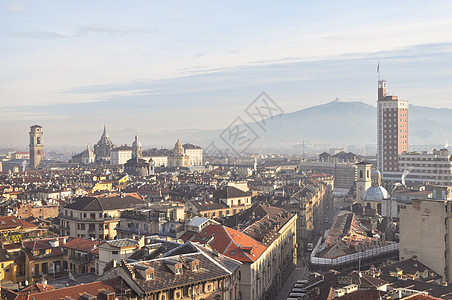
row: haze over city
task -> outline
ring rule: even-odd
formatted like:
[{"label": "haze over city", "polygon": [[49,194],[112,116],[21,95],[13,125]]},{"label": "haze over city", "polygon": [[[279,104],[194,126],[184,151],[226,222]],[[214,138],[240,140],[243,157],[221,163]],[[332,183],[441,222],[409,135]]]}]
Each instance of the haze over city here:
[{"label": "haze over city", "polygon": [[[138,1],[133,3],[102,1],[3,1],[0,10],[1,39],[0,57],[1,73],[0,92],[0,145],[26,146],[26,133],[31,123],[45,126],[47,146],[66,145],[83,147],[99,136],[105,123],[110,132],[125,130],[143,135],[165,131],[224,129],[264,90],[286,113],[329,102],[338,97],[343,101],[361,101],[374,106],[377,79],[376,68],[379,60],[382,77],[388,80],[388,90],[414,105],[452,108],[450,102],[452,74],[452,35],[451,3],[438,1],[364,2],[357,1],[291,2],[176,2]],[[144,141],[148,145],[168,144],[163,140]],[[121,136],[116,143],[131,143],[130,139]],[[62,139],[72,134],[74,139]]]},{"label": "haze over city", "polygon": [[0,0],[0,299],[6,300],[452,300],[452,192],[452,19],[452,1],[171,1]]}]

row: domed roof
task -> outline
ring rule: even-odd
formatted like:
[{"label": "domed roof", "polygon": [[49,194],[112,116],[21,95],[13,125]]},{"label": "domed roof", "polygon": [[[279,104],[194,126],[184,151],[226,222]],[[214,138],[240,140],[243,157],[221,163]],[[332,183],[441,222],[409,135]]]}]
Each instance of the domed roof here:
[{"label": "domed roof", "polygon": [[109,137],[106,130],[106,126],[104,124],[104,128],[103,133],[100,139],[96,145],[94,146],[95,150],[98,149],[111,149],[115,148],[115,146]]},{"label": "domed roof", "polygon": [[387,191],[384,187],[380,186],[370,186],[366,191],[363,196],[363,201],[380,201],[385,200],[389,198],[389,195]]},{"label": "domed roof", "polygon": [[381,176],[381,174],[379,170],[373,170],[372,173],[373,176]]},{"label": "domed roof", "polygon": [[184,153],[184,149],[182,145],[182,144],[179,139],[178,139],[173,150],[173,154],[178,155],[183,155]]},{"label": "domed roof", "polygon": [[135,136],[135,140],[132,144],[132,147],[141,147],[141,144],[138,140],[138,136]]}]

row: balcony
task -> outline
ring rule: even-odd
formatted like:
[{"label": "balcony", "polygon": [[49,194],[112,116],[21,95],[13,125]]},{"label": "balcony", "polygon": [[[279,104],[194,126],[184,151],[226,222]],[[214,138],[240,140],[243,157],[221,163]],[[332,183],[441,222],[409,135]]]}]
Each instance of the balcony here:
[{"label": "balcony", "polygon": [[70,260],[81,263],[86,263],[90,261],[88,256],[83,255],[77,256],[79,255],[71,255],[69,256],[69,260]]},{"label": "balcony", "polygon": [[118,220],[119,222],[119,218],[114,218],[111,216],[109,216],[105,218],[93,218],[95,219],[89,218],[79,218],[67,216],[60,216],[61,221],[62,220],[66,220],[80,222],[85,222],[90,223],[94,222],[98,223],[100,222],[114,220]]}]

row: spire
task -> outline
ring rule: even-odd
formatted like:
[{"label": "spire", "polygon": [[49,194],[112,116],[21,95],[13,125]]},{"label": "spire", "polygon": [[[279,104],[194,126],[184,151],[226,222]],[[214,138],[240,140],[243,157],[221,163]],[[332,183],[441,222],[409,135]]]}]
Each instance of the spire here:
[{"label": "spire", "polygon": [[132,144],[132,158],[136,158],[137,159],[142,157],[141,147],[141,143],[138,140],[138,135],[135,135],[135,140]]},{"label": "spire", "polygon": [[103,136],[107,136],[106,127],[106,126],[104,123]]}]

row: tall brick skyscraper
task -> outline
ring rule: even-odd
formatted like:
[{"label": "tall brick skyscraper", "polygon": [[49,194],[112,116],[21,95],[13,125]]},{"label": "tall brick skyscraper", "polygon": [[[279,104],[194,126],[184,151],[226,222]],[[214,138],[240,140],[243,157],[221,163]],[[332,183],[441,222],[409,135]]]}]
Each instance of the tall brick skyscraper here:
[{"label": "tall brick skyscraper", "polygon": [[398,166],[398,156],[402,153],[408,150],[408,101],[403,100],[399,100],[397,96],[390,96],[386,95],[386,80],[378,80],[377,135],[377,166],[383,177],[392,175],[390,173],[400,173]]},{"label": "tall brick skyscraper", "polygon": [[34,125],[30,127],[30,133],[29,131],[30,138],[30,142],[29,146],[30,152],[30,168],[35,169],[39,166],[40,163],[43,159],[44,154],[43,147],[43,134],[42,127],[39,125]]}]

